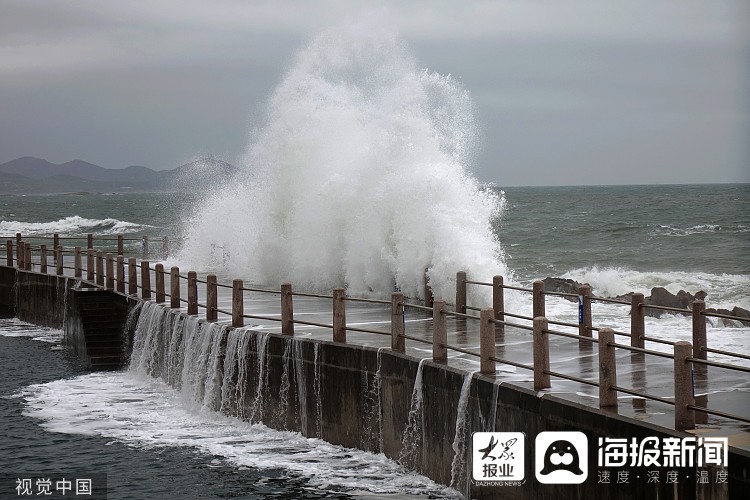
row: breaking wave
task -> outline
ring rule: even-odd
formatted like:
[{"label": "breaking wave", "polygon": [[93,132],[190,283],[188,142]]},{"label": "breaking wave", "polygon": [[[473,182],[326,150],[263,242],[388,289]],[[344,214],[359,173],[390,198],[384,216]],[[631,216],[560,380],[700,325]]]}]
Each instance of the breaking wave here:
[{"label": "breaking wave", "polygon": [[133,223],[112,218],[98,219],[89,219],[75,215],[48,222],[28,222],[11,220],[5,221],[0,221],[0,234],[7,235],[13,235],[19,232],[24,235],[47,236],[56,233],[68,235],[88,233],[101,234],[118,234],[138,231],[144,228],[149,228],[154,226]]},{"label": "breaking wave", "polygon": [[455,272],[465,269],[471,279],[490,280],[493,274],[508,274],[491,223],[502,213],[503,195],[482,187],[469,171],[478,138],[473,106],[469,93],[453,78],[419,68],[386,20],[370,18],[323,32],[303,48],[268,103],[267,122],[251,142],[238,181],[205,199],[198,215],[184,225],[185,242],[178,260],[200,269],[216,269],[214,246],[223,246],[225,271],[268,284],[291,281],[297,287],[324,290],[345,285],[350,293],[384,296],[398,286],[407,296],[420,297],[426,268],[435,297],[451,298],[455,292]]}]

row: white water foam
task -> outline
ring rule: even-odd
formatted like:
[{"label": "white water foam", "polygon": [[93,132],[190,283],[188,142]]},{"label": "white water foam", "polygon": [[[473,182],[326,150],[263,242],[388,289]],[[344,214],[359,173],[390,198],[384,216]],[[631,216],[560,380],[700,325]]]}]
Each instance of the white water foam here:
[{"label": "white water foam", "polygon": [[0,220],[0,234],[13,234],[20,232],[24,235],[51,235],[55,233],[65,235],[89,233],[102,234],[119,234],[139,231],[145,228],[154,227],[146,224],[138,224],[113,218],[97,219],[89,219],[75,215],[48,222],[30,222],[10,220]]},{"label": "white water foam", "polygon": [[707,307],[732,309],[735,305],[750,310],[750,276],[739,274],[713,274],[701,272],[661,271],[635,271],[630,269],[617,267],[611,268],[594,267],[576,269],[563,275],[563,277],[590,284],[595,295],[609,297],[638,291],[648,297],[652,287],[663,287],[675,294],[681,289],[693,293],[702,290],[708,293],[706,300]]},{"label": "white water foam", "polygon": [[701,224],[688,227],[679,227],[672,225],[660,225],[651,232],[656,235],[664,235],[682,237],[696,234],[725,233],[741,233],[750,232],[750,228],[741,224],[717,225],[719,224]]},{"label": "white water foam", "polygon": [[[387,297],[396,285],[408,296],[420,298],[425,268],[435,296],[449,298],[455,294],[455,272],[465,269],[471,279],[488,280],[495,274],[508,275],[490,222],[502,212],[502,197],[482,188],[469,171],[477,136],[472,100],[455,79],[418,68],[387,20],[370,18],[323,32],[301,51],[268,103],[267,121],[251,142],[241,171],[234,183],[208,196],[194,218],[184,224],[185,242],[176,260],[197,269],[216,270],[211,243],[225,248],[225,272],[264,283],[292,282],[297,289],[328,290],[345,285],[352,294]],[[488,303],[489,290],[474,287],[468,301]]]},{"label": "white water foam", "polygon": [[[678,341],[682,340],[692,342],[692,319],[690,315],[665,314],[658,318],[652,317],[645,317],[645,330],[648,337],[670,341]],[[732,327],[722,326],[709,320],[707,324],[707,341],[710,348],[745,354],[750,350],[750,327]],[[621,332],[630,332],[630,306],[597,302],[592,302],[592,319],[595,327],[609,327]],[[550,319],[570,323],[578,323],[578,304],[556,297],[547,296],[546,301],[546,316]],[[744,377],[735,372],[727,372],[724,389],[728,390],[745,387]],[[719,355],[711,355],[710,358],[718,361],[731,363],[740,366],[750,367],[750,360],[734,357],[726,357]],[[673,346],[646,341],[646,348],[663,352],[673,352]],[[563,331],[578,332],[560,327]],[[718,378],[720,371],[717,371],[716,379],[719,384]]]},{"label": "white water foam", "polygon": [[2,318],[0,321],[0,336],[13,337],[28,337],[34,340],[54,344],[60,344],[63,340],[64,336],[64,332],[58,329],[42,327],[24,322],[16,318]]},{"label": "white water foam", "polygon": [[308,478],[311,488],[365,491],[372,493],[447,496],[457,497],[457,493],[439,485],[425,477],[409,471],[381,454],[375,454],[333,445],[319,439],[306,438],[298,433],[272,430],[260,424],[252,424],[202,408],[187,408],[181,394],[159,380],[142,380],[130,372],[95,373],[28,387],[19,394],[26,404],[25,415],[41,420],[42,427],[51,432],[112,438],[135,447],[147,449],[174,446],[192,448],[208,457],[222,457],[230,464],[258,469],[283,469],[292,474]]}]

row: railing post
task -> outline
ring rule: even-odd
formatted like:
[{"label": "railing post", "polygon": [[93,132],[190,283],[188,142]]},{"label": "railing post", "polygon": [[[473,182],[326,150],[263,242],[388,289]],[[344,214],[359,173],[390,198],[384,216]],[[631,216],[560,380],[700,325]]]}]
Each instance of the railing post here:
[{"label": "railing post", "polygon": [[[692,356],[697,359],[706,360],[707,356],[706,347],[707,347],[706,328],[706,319],[703,314],[705,310],[705,302],[701,300],[695,300],[692,304],[692,322],[693,352]],[[697,379],[705,379],[707,374],[707,366],[702,364],[696,364],[693,369]]]},{"label": "railing post", "polygon": [[128,295],[137,295],[137,272],[136,257],[128,257]]},{"label": "railing post", "polygon": [[496,356],[495,331],[493,320],[494,320],[494,308],[483,308],[480,312],[480,372],[484,374],[494,375],[496,371],[496,363],[493,358]]},{"label": "railing post", "polygon": [[283,283],[280,287],[281,326],[282,334],[291,336],[294,335],[293,310],[293,304],[292,285],[289,283]]},{"label": "railing post", "polygon": [[181,308],[180,291],[180,282],[179,267],[173,266],[170,270],[170,308],[177,309]]},{"label": "railing post", "polygon": [[124,253],[124,240],[123,235],[119,234],[117,236],[117,255],[123,255]]},{"label": "railing post", "polygon": [[103,252],[99,251],[96,254],[96,285],[104,287],[104,259]]},{"label": "railing post", "polygon": [[395,352],[405,353],[404,322],[404,297],[402,292],[393,292],[392,294],[391,307],[392,311],[391,318],[391,349]]},{"label": "railing post", "polygon": [[432,307],[433,305],[434,299],[432,291],[430,285],[429,286],[428,268],[425,268],[423,281],[424,285],[424,303],[426,307]]},{"label": "railing post", "polygon": [[142,259],[147,259],[148,257],[149,250],[148,245],[148,236],[143,234],[142,239]]},{"label": "railing post", "polygon": [[113,254],[107,251],[106,256],[106,290],[114,290],[115,286],[114,265]]},{"label": "railing post", "polygon": [[94,271],[94,261],[95,263],[94,254],[94,250],[91,248],[87,248],[87,268],[86,281],[93,282],[95,278]]},{"label": "railing post", "polygon": [[456,275],[456,292],[455,311],[464,314],[466,313],[467,293],[467,282],[466,284],[467,274],[463,271],[459,271]]},{"label": "railing post", "polygon": [[23,262],[23,254],[26,250],[22,248],[22,236],[20,232],[16,232],[16,261],[18,269],[22,269],[21,263]]},{"label": "railing post", "polygon": [[21,242],[18,247],[18,268],[21,270],[26,270],[26,242]]},{"label": "railing post", "polygon": [[[47,245],[40,245],[40,273],[47,274]],[[52,253],[55,257],[56,262],[56,254]],[[57,248],[56,246],[52,248]]]},{"label": "railing post", "polygon": [[433,300],[433,356],[432,355],[433,361],[442,363],[447,361],[447,319],[444,313],[446,304],[444,300]]},{"label": "railing post", "polygon": [[342,288],[335,288],[333,291],[333,339],[334,342],[346,343],[346,327],[345,304],[345,290]]},{"label": "railing post", "polygon": [[164,236],[162,242],[162,258],[166,260],[169,254],[169,240],[167,236]]},{"label": "railing post", "polygon": [[96,275],[95,280],[97,285],[104,286],[104,254],[100,251],[95,252],[96,256]]},{"label": "railing post", "polygon": [[545,308],[545,302],[544,283],[541,281],[534,281],[532,287],[532,292],[533,304],[532,317],[536,318],[539,317],[546,317]]},{"label": "railing post", "polygon": [[166,298],[165,293],[165,288],[164,269],[163,264],[157,263],[155,266],[156,297],[156,303],[164,303]]},{"label": "railing post", "polygon": [[674,380],[675,402],[675,430],[682,431],[690,430],[695,428],[695,412],[687,406],[695,404],[692,379],[692,363],[687,359],[693,355],[693,347],[689,342],[683,341],[679,341],[674,344]]},{"label": "railing post", "polygon": [[6,240],[6,265],[9,267],[13,267],[13,243],[11,239]]},{"label": "railing post", "polygon": [[218,319],[217,302],[217,277],[213,273],[206,276],[206,320],[211,321],[215,321]]},{"label": "railing post", "polygon": [[[53,247],[52,245],[53,253],[53,259],[57,259],[56,258],[54,251],[58,246],[60,246],[59,239],[59,234],[54,232],[53,237]],[[55,260],[54,264],[56,264],[56,260]]]},{"label": "railing post", "polygon": [[140,268],[141,270],[141,298],[144,300],[151,300],[151,291],[150,268],[150,264],[148,260],[141,260]]},{"label": "railing post", "polygon": [[644,348],[645,344],[644,338],[645,334],[645,312],[643,307],[644,301],[644,293],[634,293],[631,298],[631,346],[633,347]]},{"label": "railing post", "polygon": [[[54,249],[60,246],[60,236],[57,232],[52,235],[52,250],[53,257],[52,257],[54,260]],[[57,264],[57,262],[54,263]]]},{"label": "railing post", "polygon": [[[591,307],[591,287],[588,285],[580,285],[579,288],[578,304],[579,308],[579,336],[584,337],[593,338]],[[584,347],[591,350],[592,343],[585,340],[579,340],[579,347]]]},{"label": "railing post", "polygon": [[58,246],[55,253],[57,257],[56,262],[56,273],[59,277],[60,276],[64,274],[64,259],[62,250],[62,246]]},{"label": "railing post", "polygon": [[94,248],[93,241],[93,234],[89,233],[88,235],[87,233],[87,249],[92,249]]},{"label": "railing post", "polygon": [[504,321],[504,281],[503,277],[499,275],[495,275],[493,278],[493,304],[494,318],[497,320]]},{"label": "railing post", "polygon": [[187,275],[187,282],[188,302],[187,311],[188,315],[198,315],[198,305],[197,282],[197,273],[194,271],[189,271]]},{"label": "railing post", "polygon": [[232,327],[240,327],[244,326],[244,317],[243,319],[244,311],[243,286],[243,280],[239,279],[233,279],[232,298]]},{"label": "railing post", "polygon": [[81,247],[77,245],[74,249],[74,278],[82,278],[82,268]]},{"label": "railing post", "polygon": [[32,248],[30,243],[26,243],[25,246],[25,267],[27,271],[31,271],[33,268],[32,252]]},{"label": "railing post", "polygon": [[116,284],[117,291],[121,293],[125,293],[124,268],[124,259],[123,255],[117,255],[116,262],[116,278],[117,286]]},{"label": "railing post", "polygon": [[599,404],[600,408],[617,406],[617,392],[613,387],[617,385],[616,366],[616,358],[615,347],[610,344],[614,344],[614,331],[610,328],[602,328],[598,334],[599,358]]},{"label": "railing post", "polygon": [[533,350],[534,390],[541,390],[551,387],[550,375],[544,371],[549,371],[549,346],[547,328],[548,330],[548,320],[544,317],[535,317],[533,321]]}]

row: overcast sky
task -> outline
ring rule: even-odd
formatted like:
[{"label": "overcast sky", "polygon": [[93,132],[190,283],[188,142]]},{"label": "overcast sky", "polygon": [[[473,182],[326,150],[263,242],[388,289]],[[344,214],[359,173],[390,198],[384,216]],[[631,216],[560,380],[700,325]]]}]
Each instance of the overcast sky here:
[{"label": "overcast sky", "polygon": [[413,1],[408,2],[183,0],[135,1],[0,0],[0,163],[22,156],[37,156],[59,164],[77,157],[112,169],[139,164],[156,169],[172,168],[204,154],[238,163],[247,149],[251,128],[262,127],[264,104],[291,64],[295,53],[320,31],[374,5],[385,5],[414,58],[425,68],[457,77],[474,98],[483,141],[473,169],[480,180],[505,186],[526,185],[629,184],[720,182],[750,182],[750,11],[747,0],[651,0],[595,1],[591,0]]}]

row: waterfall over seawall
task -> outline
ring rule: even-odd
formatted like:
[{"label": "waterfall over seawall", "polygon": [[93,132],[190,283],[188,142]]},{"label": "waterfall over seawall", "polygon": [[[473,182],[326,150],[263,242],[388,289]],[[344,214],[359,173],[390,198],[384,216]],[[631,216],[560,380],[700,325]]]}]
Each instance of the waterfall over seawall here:
[{"label": "waterfall over seawall", "polygon": [[[198,412],[217,412],[252,423],[296,432],[333,443],[392,456],[412,470],[423,471],[424,419],[433,417],[424,415],[423,379],[426,365],[386,350],[338,344],[285,336],[208,322],[146,301],[138,312],[129,371],[136,379],[159,379],[175,389],[186,407]],[[449,412],[452,424],[463,436],[468,394],[464,376],[456,397],[459,402],[459,414]],[[462,453],[464,438],[450,436],[448,443],[459,442],[459,451],[449,450],[452,456]],[[443,474],[445,483],[450,482],[452,463],[447,463]],[[409,395],[400,395],[406,387]],[[393,377],[393,372],[405,374]]]}]

